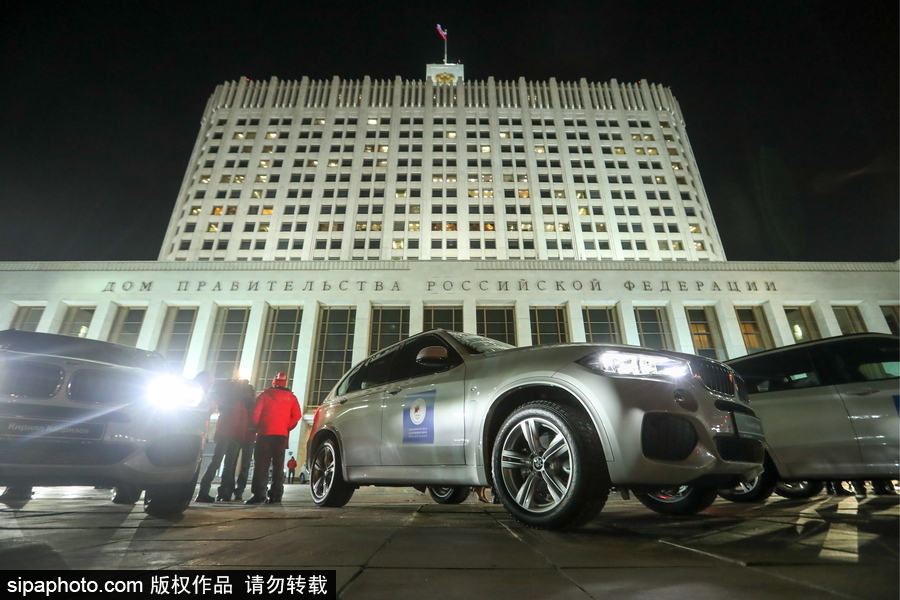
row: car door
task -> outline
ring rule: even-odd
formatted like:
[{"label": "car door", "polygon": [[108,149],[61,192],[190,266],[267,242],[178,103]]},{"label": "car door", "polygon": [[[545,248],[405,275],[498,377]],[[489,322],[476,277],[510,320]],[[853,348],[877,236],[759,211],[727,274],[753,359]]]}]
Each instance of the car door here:
[{"label": "car door", "polygon": [[856,472],[861,476],[870,477],[882,475],[888,478],[897,478],[900,455],[900,418],[898,414],[898,401],[900,397],[898,349],[897,339],[877,336],[846,339],[818,348],[815,356],[816,362],[835,376],[835,388],[841,397],[859,445],[861,461]]},{"label": "car door", "polygon": [[783,478],[800,478],[805,479],[828,478],[835,472],[851,469],[862,460],[855,433],[841,395],[835,387],[822,379],[817,372],[808,348],[797,348],[736,361],[732,365],[747,383],[752,408],[762,420],[769,450]]},{"label": "car door", "polygon": [[[465,464],[464,422],[465,418],[465,368],[461,357],[448,343],[434,333],[412,337],[402,345],[392,366],[391,382],[387,387],[383,402],[381,459],[384,466],[428,466]],[[445,348],[447,358],[439,363],[423,364],[416,361],[417,357],[424,348]]]},{"label": "car door", "polygon": [[382,401],[386,392],[391,365],[400,346],[392,346],[372,356],[349,374],[337,387],[336,398],[339,404],[338,413],[332,423],[340,435],[345,464],[351,467],[377,466],[381,464],[381,421]]}]

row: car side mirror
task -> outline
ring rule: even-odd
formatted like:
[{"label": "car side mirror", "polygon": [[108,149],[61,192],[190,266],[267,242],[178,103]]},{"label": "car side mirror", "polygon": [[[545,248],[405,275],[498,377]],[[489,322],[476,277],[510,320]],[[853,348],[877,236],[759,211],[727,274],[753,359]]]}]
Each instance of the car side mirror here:
[{"label": "car side mirror", "polygon": [[449,358],[447,349],[442,346],[429,346],[431,347],[426,347],[419,351],[416,357],[416,363],[428,367],[436,367],[446,365]]}]

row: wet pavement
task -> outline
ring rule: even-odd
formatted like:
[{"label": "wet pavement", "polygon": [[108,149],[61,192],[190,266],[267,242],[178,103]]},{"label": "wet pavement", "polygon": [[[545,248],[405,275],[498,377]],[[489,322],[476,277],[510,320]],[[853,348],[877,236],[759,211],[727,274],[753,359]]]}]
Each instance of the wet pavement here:
[{"label": "wet pavement", "polygon": [[896,599],[900,596],[899,497],[817,497],[803,502],[774,497],[759,506],[719,501],[698,516],[676,518],[655,514],[636,501],[612,495],[603,512],[583,529],[567,532],[534,531],[517,524],[500,505],[477,503],[474,493],[467,502],[454,506],[439,505],[412,488],[362,488],[344,509],[319,509],[311,503],[306,485],[288,485],[282,505],[193,504],[183,516],[169,520],[147,517],[140,506],[111,505],[108,491],[89,488],[37,488],[34,498],[21,507],[0,505],[0,570],[202,570],[335,569],[341,599],[467,598],[614,598],[716,599],[821,598]]}]

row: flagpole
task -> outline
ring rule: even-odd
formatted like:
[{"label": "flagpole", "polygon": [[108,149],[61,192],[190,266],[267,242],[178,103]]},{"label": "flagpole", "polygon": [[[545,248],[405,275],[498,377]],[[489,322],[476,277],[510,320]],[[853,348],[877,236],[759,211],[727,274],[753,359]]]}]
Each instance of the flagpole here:
[{"label": "flagpole", "polygon": [[446,37],[444,39],[444,65],[448,64],[447,59],[448,54],[447,49],[448,41]]}]

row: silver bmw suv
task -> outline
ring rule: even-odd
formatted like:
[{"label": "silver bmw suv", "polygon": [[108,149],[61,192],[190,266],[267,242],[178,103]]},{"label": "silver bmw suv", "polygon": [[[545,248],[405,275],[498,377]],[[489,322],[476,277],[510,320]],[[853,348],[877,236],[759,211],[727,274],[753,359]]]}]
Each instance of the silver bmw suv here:
[{"label": "silver bmw suv", "polygon": [[134,504],[144,492],[144,511],[155,516],[171,516],[183,512],[190,503],[196,482],[209,411],[200,386],[168,372],[165,361],[159,354],[110,343],[53,334],[8,330],[0,332],[0,485],[19,486],[93,485],[114,488],[113,502]]},{"label": "silver bmw suv", "polygon": [[764,456],[762,425],[748,405],[741,381],[728,366],[701,357],[626,346],[571,344],[518,348],[476,335],[433,329],[379,351],[348,371],[317,410],[307,446],[312,498],[318,506],[344,506],[359,485],[426,486],[441,489],[446,502],[463,501],[470,486],[491,486],[511,516],[527,526],[549,529],[580,526],[594,517],[603,507],[613,486],[626,496],[632,491],[647,507],[665,514],[691,514],[709,507],[719,489],[759,474]]}]

